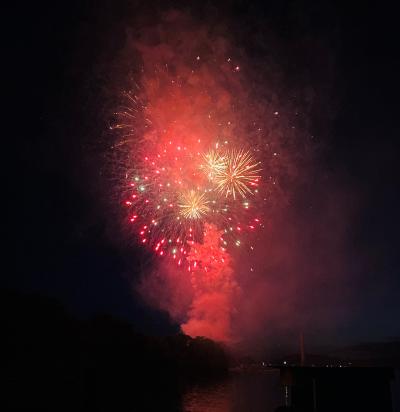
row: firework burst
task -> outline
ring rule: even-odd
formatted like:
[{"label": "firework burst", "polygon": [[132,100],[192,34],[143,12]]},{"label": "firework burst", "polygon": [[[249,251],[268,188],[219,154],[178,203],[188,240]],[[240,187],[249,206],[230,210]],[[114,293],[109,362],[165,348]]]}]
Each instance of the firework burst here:
[{"label": "firework burst", "polygon": [[259,173],[261,169],[259,168],[260,162],[256,162],[249,152],[242,149],[234,150],[229,151],[223,159],[226,159],[224,167],[220,168],[216,173],[214,179],[217,186],[216,190],[226,197],[232,196],[235,200],[238,194],[244,198],[249,195],[253,195],[255,187],[257,187],[260,177]]},{"label": "firework burst", "polygon": [[226,158],[223,154],[218,151],[218,144],[217,147],[208,151],[203,157],[204,159],[204,164],[201,165],[201,168],[211,181],[225,170],[227,166]]},{"label": "firework burst", "polygon": [[180,209],[179,213],[186,219],[200,219],[204,217],[209,212],[208,201],[205,193],[201,193],[194,190],[190,190],[190,191],[183,193],[180,197],[178,205]]},{"label": "firework burst", "polygon": [[150,248],[159,256],[170,256],[180,265],[190,266],[188,258],[194,243],[200,244],[204,241],[206,225],[211,225],[221,232],[219,239],[221,249],[235,248],[243,244],[243,236],[261,225],[260,218],[254,215],[259,199],[258,187],[260,179],[260,163],[253,157],[252,152],[223,138],[222,142],[207,135],[204,139],[186,127],[182,130],[182,124],[174,121],[166,128],[161,130],[154,126],[152,109],[150,105],[142,100],[139,91],[126,93],[114,126],[120,138],[113,147],[123,154],[125,168],[124,175],[123,201],[128,211],[128,218],[141,243]]}]

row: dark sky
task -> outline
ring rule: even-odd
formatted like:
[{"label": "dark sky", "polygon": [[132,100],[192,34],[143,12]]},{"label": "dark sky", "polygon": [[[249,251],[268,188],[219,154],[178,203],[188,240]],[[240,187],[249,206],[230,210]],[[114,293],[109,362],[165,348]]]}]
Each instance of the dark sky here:
[{"label": "dark sky", "polygon": [[[149,333],[165,333],[178,330],[165,315],[146,308],[133,293],[126,273],[136,272],[132,267],[140,264],[139,254],[111,240],[104,203],[97,198],[99,192],[92,180],[102,178],[93,171],[93,161],[101,150],[94,142],[107,126],[106,109],[99,100],[108,81],[94,70],[106,56],[110,57],[124,43],[124,31],[119,28],[126,13],[132,10],[128,2],[69,1],[65,2],[28,2],[2,14],[7,57],[3,57],[8,73],[2,80],[12,94],[6,104],[11,112],[3,122],[3,151],[8,211],[2,216],[10,262],[2,272],[2,286],[25,292],[37,292],[60,299],[73,313],[84,316],[103,311],[130,319],[139,329]],[[363,261],[363,271],[350,286],[357,290],[351,321],[341,332],[343,341],[382,339],[400,335],[399,216],[398,166],[399,110],[398,78],[400,71],[397,12],[388,2],[370,2],[359,7],[331,2],[281,1],[233,2],[221,4],[220,13],[228,15],[232,26],[239,25],[238,40],[244,44],[253,24],[284,41],[298,38],[323,41],[335,63],[330,90],[325,102],[321,99],[323,110],[329,110],[329,117],[311,111],[310,127],[322,140],[324,147],[320,160],[330,172],[345,180],[362,206],[348,228],[356,257]],[[298,68],[292,72],[318,73],[314,55],[296,55]],[[293,52],[288,46],[286,51],[289,67],[293,62]],[[138,10],[149,12],[149,6],[139,4]],[[308,74],[307,81],[312,82],[313,75]]]}]

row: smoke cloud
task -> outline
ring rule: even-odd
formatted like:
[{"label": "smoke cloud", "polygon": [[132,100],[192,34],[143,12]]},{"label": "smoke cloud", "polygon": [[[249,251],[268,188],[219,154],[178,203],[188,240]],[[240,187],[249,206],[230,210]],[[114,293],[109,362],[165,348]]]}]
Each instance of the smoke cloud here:
[{"label": "smoke cloud", "polygon": [[[191,14],[173,10],[139,20],[127,28],[125,45],[116,59],[116,66],[129,67],[129,88],[134,88],[143,109],[139,122],[135,123],[135,132],[142,141],[157,144],[158,140],[178,136],[185,144],[198,137],[206,144],[212,144],[219,135],[242,146],[257,148],[262,165],[263,200],[257,209],[264,228],[246,238],[246,247],[222,252],[227,264],[220,266],[207,261],[211,248],[218,249],[218,230],[211,225],[203,243],[196,244],[198,259],[209,269],[205,276],[182,272],[169,262],[158,260],[155,268],[144,273],[137,287],[148,304],[168,312],[173,320],[179,323],[183,332],[193,336],[205,336],[255,350],[286,338],[291,339],[302,330],[311,337],[322,331],[331,337],[349,309],[350,294],[349,279],[349,246],[345,241],[349,228],[348,224],[357,208],[357,199],[351,195],[345,179],[335,178],[321,166],[321,145],[313,130],[326,135],[332,118],[332,102],[329,97],[333,86],[333,62],[330,53],[323,43],[292,42],[293,60],[312,49],[323,73],[303,70],[298,72],[287,61],[288,43],[265,30],[262,37],[259,32],[247,33],[244,27],[234,33],[229,21],[214,13],[205,18],[195,18]],[[140,153],[139,143],[135,150]]]}]

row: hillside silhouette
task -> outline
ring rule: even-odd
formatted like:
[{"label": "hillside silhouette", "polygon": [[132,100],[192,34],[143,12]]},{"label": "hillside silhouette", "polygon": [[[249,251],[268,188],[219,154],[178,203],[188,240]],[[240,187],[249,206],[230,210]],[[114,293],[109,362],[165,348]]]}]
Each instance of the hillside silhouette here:
[{"label": "hillside silhouette", "polygon": [[9,410],[23,409],[58,410],[135,410],[178,410],[180,389],[194,380],[215,378],[225,374],[228,369],[228,357],[224,348],[211,340],[199,337],[194,339],[182,334],[163,337],[144,336],[135,332],[131,324],[123,320],[107,315],[99,315],[85,321],[72,317],[58,301],[38,295],[26,295],[2,290],[1,295],[4,339],[6,348],[3,353],[3,372],[6,382],[5,395],[2,406]]}]

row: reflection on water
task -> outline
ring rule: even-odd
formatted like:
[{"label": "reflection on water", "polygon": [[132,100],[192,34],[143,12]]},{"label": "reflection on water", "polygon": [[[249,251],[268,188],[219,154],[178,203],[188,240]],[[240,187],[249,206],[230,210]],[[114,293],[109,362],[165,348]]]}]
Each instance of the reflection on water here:
[{"label": "reflection on water", "polygon": [[193,386],[186,391],[183,396],[183,404],[182,411],[187,412],[271,412],[284,403],[282,387],[279,382],[279,371],[272,370],[270,371],[255,373],[237,373],[233,374],[224,380],[207,384]]},{"label": "reflection on water", "polygon": [[[223,380],[206,384],[192,386],[183,393],[182,406],[178,412],[275,412],[276,408],[285,404],[285,388],[280,385],[280,381],[279,370],[270,370],[265,372],[253,373],[235,373]],[[400,370],[395,370],[396,379],[392,382],[392,390],[393,412],[400,412]]]}]

